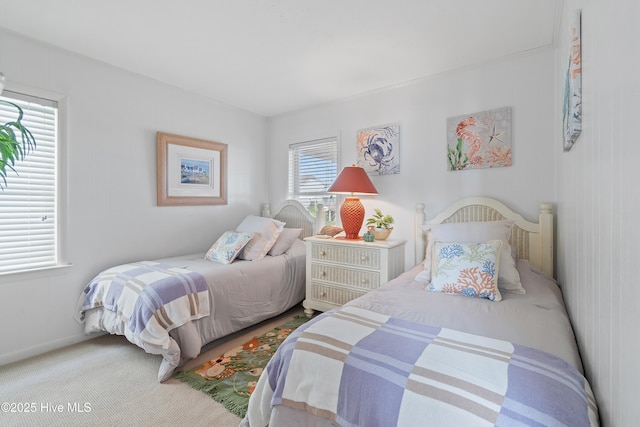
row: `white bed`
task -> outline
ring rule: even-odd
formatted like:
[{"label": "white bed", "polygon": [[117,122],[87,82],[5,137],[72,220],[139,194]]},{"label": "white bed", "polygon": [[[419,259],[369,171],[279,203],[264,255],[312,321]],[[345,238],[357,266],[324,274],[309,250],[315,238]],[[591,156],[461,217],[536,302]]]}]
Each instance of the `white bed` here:
[{"label": "white bed", "polygon": [[[465,425],[598,425],[597,408],[588,383],[584,378],[576,342],[559,287],[553,279],[553,216],[550,204],[542,204],[538,223],[529,222],[500,202],[485,198],[468,198],[454,204],[424,224],[424,205],[416,206],[416,266],[380,288],[337,309],[324,313],[296,330],[282,345],[263,373],[250,400],[247,415],[240,424],[244,427],[316,426]],[[440,257],[455,245],[474,248],[487,244],[466,231],[490,229],[507,226],[507,237],[517,254],[514,262],[523,291],[506,283],[495,302],[485,297],[451,295],[431,288],[439,274],[433,271],[429,282],[425,279],[424,257],[432,244],[431,257]],[[495,241],[491,246],[495,260],[508,257],[501,250],[509,247]],[[464,230],[462,240],[438,240]],[[434,258],[431,268],[439,268],[440,258]],[[437,255],[435,250],[446,249]]]},{"label": "white bed", "polygon": [[[280,243],[286,234],[291,237],[284,253],[264,256],[255,261],[240,259],[224,264],[205,259],[205,254],[200,253],[115,266],[102,272],[86,286],[79,299],[76,318],[84,324],[85,333],[104,332],[126,336],[128,340],[152,354],[159,354],[163,357],[158,376],[160,382],[170,378],[175,368],[198,355],[205,344],[284,312],[304,299],[305,283],[305,244],[301,239],[317,232],[322,226],[321,218],[315,219],[298,201],[288,200],[278,207],[272,218],[267,204],[262,206],[262,217],[253,217],[254,221],[285,224],[276,241]],[[172,290],[176,283],[172,282],[161,292],[180,292],[179,297],[173,295],[170,301],[155,301],[161,291],[150,296],[151,283],[158,284],[160,279],[170,280],[179,279],[177,291]],[[287,233],[286,229],[296,229],[295,234]],[[144,323],[139,329],[135,323]],[[294,237],[300,228],[300,235]]]}]

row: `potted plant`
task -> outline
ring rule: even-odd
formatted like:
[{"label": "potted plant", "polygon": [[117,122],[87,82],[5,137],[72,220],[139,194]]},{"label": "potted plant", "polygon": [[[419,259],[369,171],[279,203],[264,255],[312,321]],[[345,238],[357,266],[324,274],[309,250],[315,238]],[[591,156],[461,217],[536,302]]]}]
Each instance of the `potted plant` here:
[{"label": "potted plant", "polygon": [[376,240],[383,240],[387,239],[393,229],[392,224],[395,222],[392,216],[388,214],[383,214],[381,210],[376,208],[374,211],[374,215],[367,219],[367,227],[374,235]]},{"label": "potted plant", "polygon": [[[4,190],[6,184],[7,168],[15,171],[13,167],[17,161],[22,161],[27,153],[31,150],[35,148],[36,143],[34,138],[30,131],[22,124],[23,112],[19,106],[9,101],[0,100],[0,103],[17,109],[17,119],[4,124],[0,124],[0,177],[3,181],[0,181],[0,190]],[[4,87],[4,75],[0,72],[0,95]]]}]

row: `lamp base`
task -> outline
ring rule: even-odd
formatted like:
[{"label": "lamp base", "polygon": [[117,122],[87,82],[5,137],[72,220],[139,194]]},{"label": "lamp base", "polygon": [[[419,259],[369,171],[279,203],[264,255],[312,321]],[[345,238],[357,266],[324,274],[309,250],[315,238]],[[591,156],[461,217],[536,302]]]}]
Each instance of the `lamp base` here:
[{"label": "lamp base", "polygon": [[363,223],[365,214],[365,209],[358,197],[346,197],[345,200],[340,209],[340,214],[342,225],[346,235],[345,238],[354,240],[359,238],[360,240],[359,233]]}]

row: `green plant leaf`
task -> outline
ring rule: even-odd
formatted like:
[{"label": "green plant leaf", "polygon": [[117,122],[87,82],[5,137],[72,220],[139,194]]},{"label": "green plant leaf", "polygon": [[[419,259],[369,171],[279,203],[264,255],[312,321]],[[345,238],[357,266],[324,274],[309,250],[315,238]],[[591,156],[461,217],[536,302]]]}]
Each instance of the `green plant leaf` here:
[{"label": "green plant leaf", "polygon": [[387,214],[387,215],[383,214],[379,208],[374,208],[374,215],[367,219],[366,224],[369,225],[373,225],[377,228],[384,228],[382,229],[390,228],[388,227],[395,222],[392,216]]},{"label": "green plant leaf", "polygon": [[22,161],[27,154],[32,150],[36,148],[36,141],[32,133],[22,124],[23,111],[19,105],[0,99],[0,103],[11,106],[16,108],[18,115],[17,120],[8,122],[0,126],[0,173],[3,183],[0,183],[0,190],[6,188],[7,183],[6,179],[7,173],[7,168],[15,172],[14,166],[16,161]]}]

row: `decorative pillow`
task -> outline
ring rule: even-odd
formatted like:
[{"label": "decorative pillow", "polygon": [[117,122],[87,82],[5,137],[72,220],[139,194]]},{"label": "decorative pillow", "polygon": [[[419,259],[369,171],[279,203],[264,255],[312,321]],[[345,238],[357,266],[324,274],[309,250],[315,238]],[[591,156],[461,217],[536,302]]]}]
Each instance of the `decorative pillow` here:
[{"label": "decorative pillow", "polygon": [[525,291],[521,284],[520,277],[516,267],[515,260],[511,253],[511,246],[508,242],[514,222],[509,220],[499,221],[454,223],[427,225],[423,226],[423,230],[428,232],[428,241],[424,265],[424,270],[417,275],[416,280],[426,282],[431,281],[432,249],[433,241],[450,242],[465,242],[478,243],[493,240],[502,240],[502,249],[498,284],[501,290],[524,294]]},{"label": "decorative pillow", "polygon": [[274,219],[259,216],[249,215],[244,219],[236,229],[236,231],[254,233],[254,237],[245,247],[239,256],[240,259],[249,260],[259,260],[263,258],[275,243],[279,235],[284,227],[285,223]]},{"label": "decorative pillow", "polygon": [[267,254],[273,256],[278,256],[284,254],[288,250],[298,237],[303,230],[300,228],[283,228],[275,243],[271,248]]},{"label": "decorative pillow", "polygon": [[499,239],[481,243],[446,243],[437,241],[433,243],[432,272],[431,282],[427,289],[432,292],[438,292],[484,298],[494,301],[501,301],[502,297],[498,288],[498,274],[502,245]]},{"label": "decorative pillow", "polygon": [[223,264],[230,264],[238,255],[253,237],[253,233],[247,233],[230,231],[226,231],[212,246],[206,254],[205,259],[217,262]]}]

